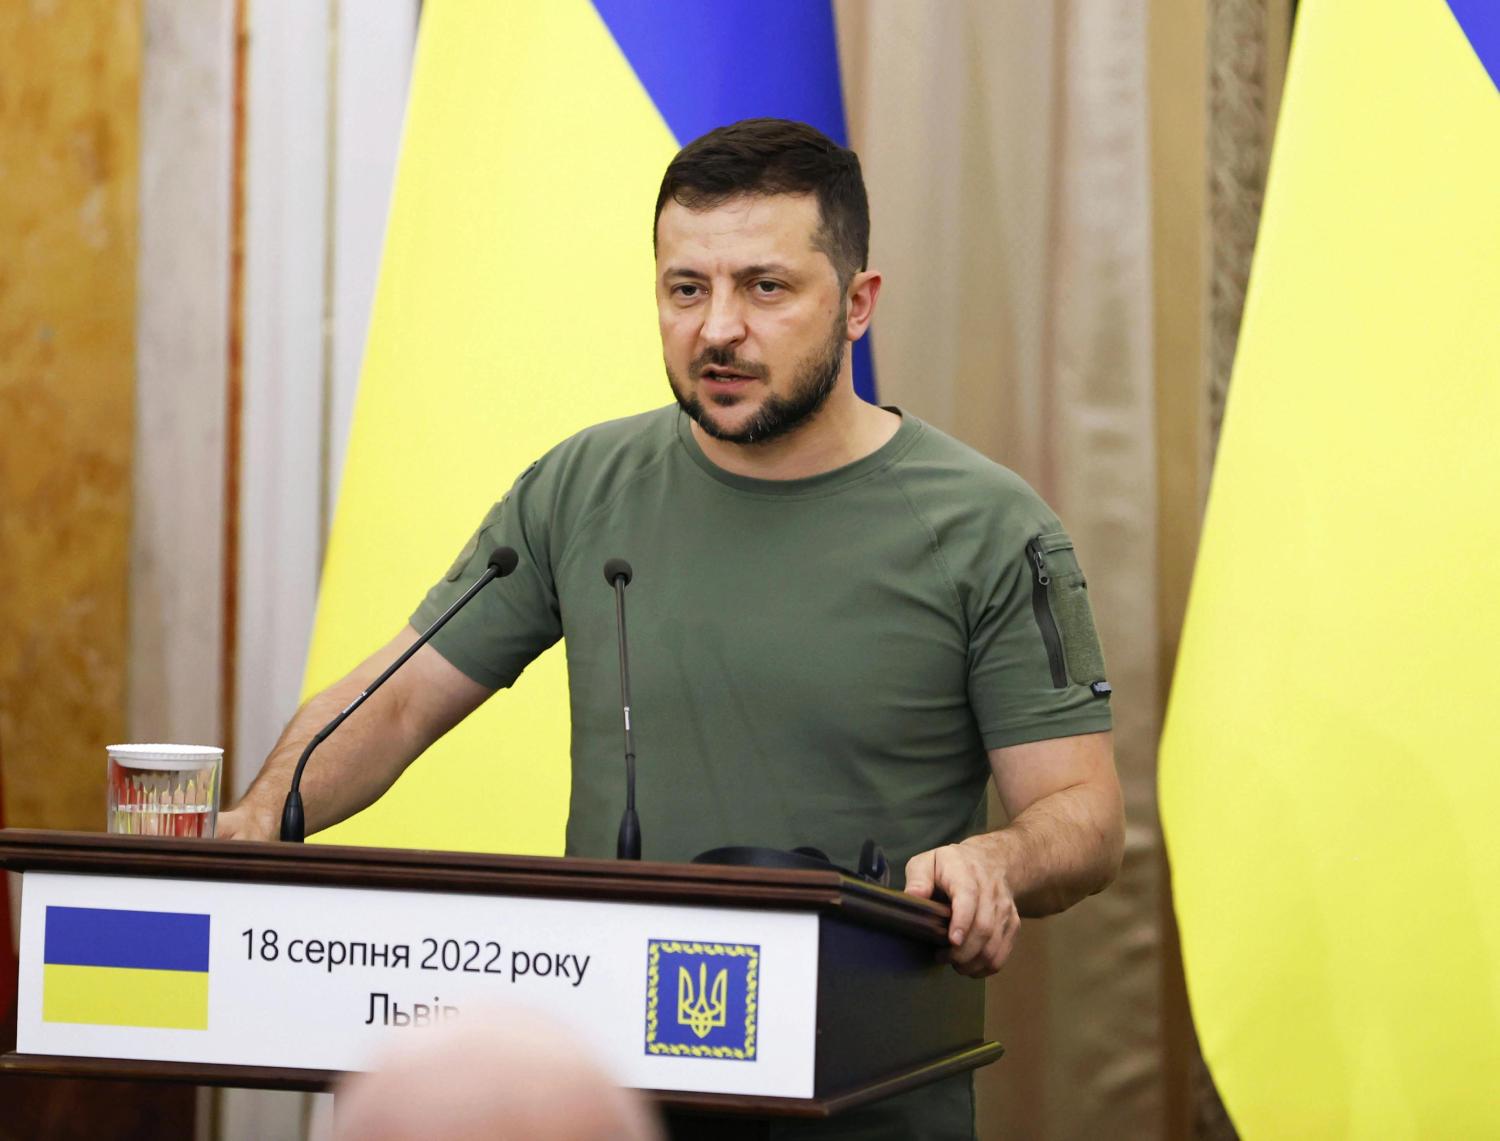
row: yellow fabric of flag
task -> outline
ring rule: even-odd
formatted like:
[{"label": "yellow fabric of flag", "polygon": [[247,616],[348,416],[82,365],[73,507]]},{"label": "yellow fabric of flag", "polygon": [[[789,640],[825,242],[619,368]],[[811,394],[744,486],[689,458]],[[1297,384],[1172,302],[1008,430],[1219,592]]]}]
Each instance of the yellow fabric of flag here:
[{"label": "yellow fabric of flag", "polygon": [[[651,218],[658,182],[678,146],[588,0],[517,4],[477,0],[430,0],[424,8],[383,261],[306,676],[308,694],[338,678],[399,630],[430,585],[442,576],[486,511],[541,452],[588,424],[640,411],[668,401],[654,314]],[[552,854],[561,852],[568,788],[569,719],[563,654],[557,646],[417,762],[377,805],[317,837],[328,842]]]},{"label": "yellow fabric of flag", "polygon": [[1243,1138],[1471,1138],[1500,1136],[1500,709],[1496,696],[1500,610],[1500,95],[1460,23],[1442,0],[1303,0],[1231,393],[1162,748],[1160,795],[1190,997],[1204,1055]]},{"label": "yellow fabric of flag", "polygon": [[209,972],[203,971],[144,969],[47,963],[43,968],[43,1021],[206,1031],[209,1012]]}]

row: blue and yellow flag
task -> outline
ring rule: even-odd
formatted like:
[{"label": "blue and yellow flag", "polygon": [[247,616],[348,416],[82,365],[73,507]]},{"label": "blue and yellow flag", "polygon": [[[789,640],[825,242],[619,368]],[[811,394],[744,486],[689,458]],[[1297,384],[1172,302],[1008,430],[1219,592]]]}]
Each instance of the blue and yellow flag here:
[{"label": "blue and yellow flag", "polygon": [[1301,6],[1226,419],[1161,754],[1161,802],[1190,998],[1204,1054],[1241,1136],[1247,1139],[1500,1137],[1500,748],[1494,687],[1500,627],[1500,29],[1495,0],[1306,0]]},{"label": "blue and yellow flag", "polygon": [[43,1021],[121,1026],[206,1030],[208,1026],[210,915],[204,914],[50,906],[45,911],[43,1003]]},{"label": "blue and yellow flag", "polygon": [[[753,116],[802,118],[841,142],[846,135],[830,0],[549,0],[545,3],[431,0],[424,7],[395,190],[341,492],[324,571],[306,682],[310,693],[336,679],[396,632],[484,515],[528,464],[557,442],[589,424],[669,403],[655,314],[652,215],[661,175],[680,146],[714,126]],[[319,838],[343,843],[542,853],[561,851],[569,777],[569,715],[563,654],[556,647],[419,761],[377,805]],[[866,397],[873,394],[865,337],[855,351],[857,382]]]}]

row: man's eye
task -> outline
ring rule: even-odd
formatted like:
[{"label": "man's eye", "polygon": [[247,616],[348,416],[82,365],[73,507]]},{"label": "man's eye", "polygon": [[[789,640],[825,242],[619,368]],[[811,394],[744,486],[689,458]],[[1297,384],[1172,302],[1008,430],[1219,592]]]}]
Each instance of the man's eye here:
[{"label": "man's eye", "polygon": [[674,295],[682,298],[689,299],[698,295],[700,287],[693,284],[679,284],[673,287],[672,291]]},{"label": "man's eye", "polygon": [[766,280],[755,282],[755,290],[765,295],[772,295],[781,291],[783,287],[780,283]]}]

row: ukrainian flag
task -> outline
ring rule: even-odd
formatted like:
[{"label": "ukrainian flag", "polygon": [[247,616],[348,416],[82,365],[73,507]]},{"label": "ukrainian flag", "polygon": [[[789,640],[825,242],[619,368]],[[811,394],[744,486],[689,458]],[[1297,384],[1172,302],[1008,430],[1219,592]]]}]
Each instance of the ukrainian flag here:
[{"label": "ukrainian flag", "polygon": [[202,914],[48,906],[45,915],[43,1021],[152,1028],[206,1030],[208,1026],[210,915]]},{"label": "ukrainian flag", "polygon": [[[671,403],[663,369],[653,289],[652,215],[662,172],[680,147],[713,127],[750,117],[800,118],[842,143],[847,137],[830,0],[430,0],[424,5],[391,214],[306,676],[308,694],[337,679],[396,631],[516,476],[549,447],[588,425]],[[554,647],[516,683],[442,740],[376,806],[318,837],[331,842],[547,854],[561,852],[569,782],[569,710],[563,654]],[[856,387],[869,399],[875,394],[866,337],[855,345]]]},{"label": "ukrainian flag", "polygon": [[1300,10],[1223,434],[1161,752],[1161,805],[1190,999],[1204,1055],[1242,1138],[1500,1138],[1500,768],[1495,689],[1500,606],[1500,7],[1492,0],[1303,0]]}]

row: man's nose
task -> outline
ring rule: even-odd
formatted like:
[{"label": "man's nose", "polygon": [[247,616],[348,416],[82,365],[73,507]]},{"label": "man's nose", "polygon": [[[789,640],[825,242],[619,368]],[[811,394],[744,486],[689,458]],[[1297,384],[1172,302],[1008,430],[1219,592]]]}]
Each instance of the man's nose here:
[{"label": "man's nose", "polygon": [[732,346],[742,341],[746,334],[746,329],[743,310],[739,300],[732,291],[727,293],[721,292],[709,298],[700,335],[705,344],[715,346]]}]

